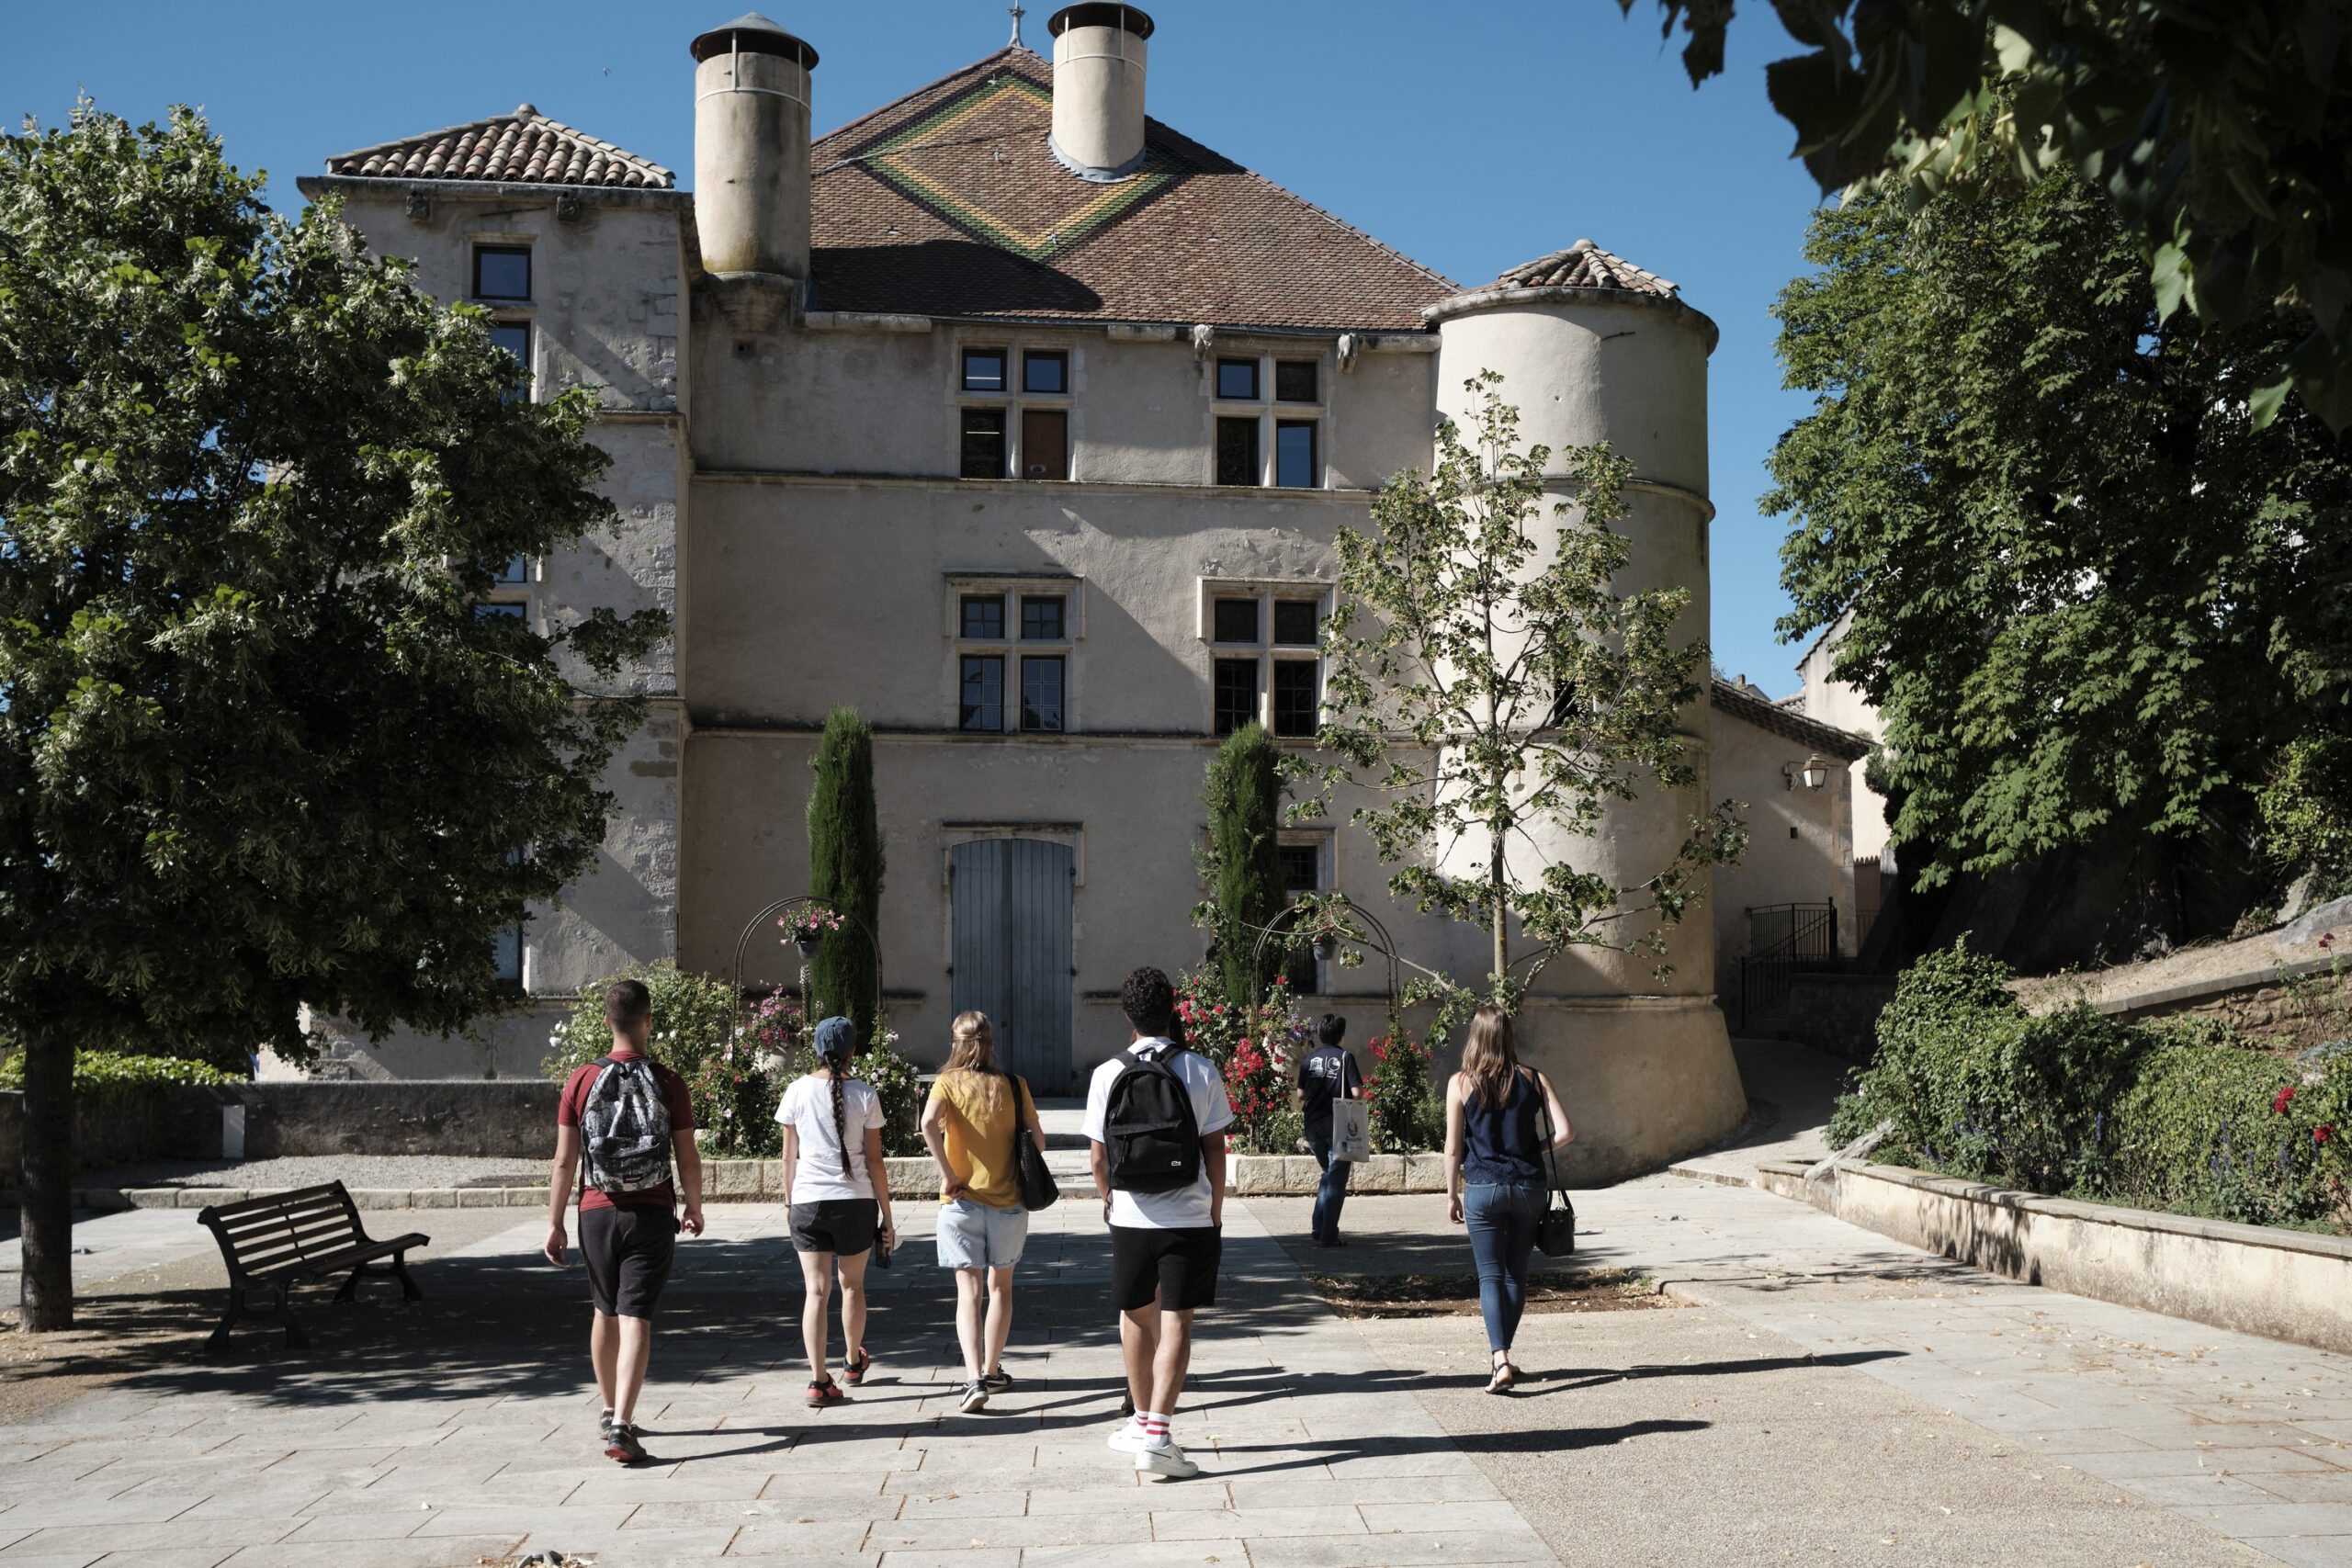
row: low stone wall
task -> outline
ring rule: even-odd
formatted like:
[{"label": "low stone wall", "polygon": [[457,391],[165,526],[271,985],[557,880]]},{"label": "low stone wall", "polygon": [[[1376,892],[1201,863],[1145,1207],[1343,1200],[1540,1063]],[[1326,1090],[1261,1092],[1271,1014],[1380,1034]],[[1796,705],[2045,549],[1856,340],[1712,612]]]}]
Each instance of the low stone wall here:
[{"label": "low stone wall", "polygon": [[1789,993],[1772,1032],[1779,1037],[1799,1041],[1849,1060],[1867,1064],[1876,1049],[1875,1027],[1879,1015],[1894,998],[1897,980],[1894,976],[1829,971],[1792,975]]},{"label": "low stone wall", "polygon": [[1822,1179],[1809,1179],[1804,1164],[1774,1162],[1759,1169],[1758,1184],[1778,1194],[1809,1203],[1842,1220],[2007,1278],[2214,1325],[2343,1352],[2352,1352],[2352,1239],[2159,1213],[2022,1193],[1904,1168],[1841,1163]]}]

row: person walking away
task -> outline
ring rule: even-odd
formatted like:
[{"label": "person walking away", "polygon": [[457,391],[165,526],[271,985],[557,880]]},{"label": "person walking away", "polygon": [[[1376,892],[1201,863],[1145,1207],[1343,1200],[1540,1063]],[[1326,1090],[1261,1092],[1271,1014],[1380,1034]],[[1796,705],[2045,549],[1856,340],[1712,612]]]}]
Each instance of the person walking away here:
[{"label": "person walking away", "polygon": [[1109,1439],[1114,1450],[1133,1453],[1137,1472],[1182,1479],[1200,1473],[1169,1431],[1187,1371],[1195,1311],[1215,1304],[1227,1171],[1225,1130],[1234,1118],[1220,1075],[1210,1060],[1176,1043],[1175,994],[1165,973],[1145,966],[1127,976],[1121,1003],[1133,1032],[1129,1051],[1099,1066],[1091,1080],[1084,1122],[1094,1181],[1113,1241],[1113,1303],[1117,1309],[1132,1415]]},{"label": "person walking away", "polygon": [[1445,1166],[1451,1220],[1465,1224],[1478,1275],[1481,1310],[1493,1359],[1487,1393],[1507,1393],[1521,1376],[1510,1357],[1515,1333],[1524,1311],[1528,1267],[1539,1223],[1550,1198],[1544,1160],[1546,1148],[1538,1120],[1548,1116],[1551,1149],[1566,1145],[1575,1134],[1547,1078],[1517,1060],[1511,1021],[1499,1008],[1480,1008],[1470,1023],[1461,1069],[1448,1081]]},{"label": "person walking away", "polygon": [[[650,995],[643,982],[627,978],[609,987],[603,1006],[612,1042],[607,1056],[578,1067],[568,1077],[559,1100],[557,1145],[549,1178],[548,1234],[543,1252],[559,1268],[567,1260],[566,1212],[582,1159],[586,1168],[579,1201],[579,1238],[592,1300],[591,1359],[602,1403],[599,1435],[607,1457],[626,1464],[647,1458],[634,1416],[649,1367],[653,1314],[672,1270],[677,1233],[702,1234],[702,1177],[688,1087],[679,1074],[650,1057]],[[683,1219],[676,1213],[680,1187],[684,1192]]]},{"label": "person walking away", "polygon": [[828,1369],[828,1308],[836,1277],[840,1287],[844,1345],[843,1378],[853,1386],[860,1384],[873,1363],[865,1343],[866,1269],[878,1232],[886,1251],[897,1243],[882,1144],[883,1115],[874,1087],[849,1075],[858,1036],[852,1020],[836,1016],[820,1021],[813,1037],[819,1066],[788,1087],[775,1114],[783,1129],[782,1164],[789,1225],[806,1286],[801,1329],[811,1372],[806,1401],[812,1409],[839,1404],[847,1397]]},{"label": "person walking away", "polygon": [[1322,1171],[1312,1212],[1311,1234],[1315,1246],[1331,1247],[1346,1246],[1339,1235],[1339,1223],[1350,1179],[1351,1162],[1332,1158],[1334,1100],[1360,1099],[1363,1081],[1351,1053],[1343,1046],[1347,1021],[1337,1013],[1326,1013],[1318,1022],[1317,1045],[1300,1061],[1297,1088],[1306,1141]]},{"label": "person walking away", "polygon": [[1021,1201],[1015,1140],[1028,1137],[1042,1155],[1046,1137],[1026,1082],[995,1067],[993,1028],[985,1012],[967,1011],[954,1019],[949,1059],[933,1086],[922,1120],[922,1132],[941,1177],[941,1209],[935,1231],[939,1265],[955,1272],[958,1291],[957,1335],[967,1376],[959,1394],[959,1408],[967,1415],[983,1409],[991,1395],[1010,1391],[1013,1380],[1001,1368],[1012,1319],[1013,1273],[1025,1244],[1030,1216]]}]

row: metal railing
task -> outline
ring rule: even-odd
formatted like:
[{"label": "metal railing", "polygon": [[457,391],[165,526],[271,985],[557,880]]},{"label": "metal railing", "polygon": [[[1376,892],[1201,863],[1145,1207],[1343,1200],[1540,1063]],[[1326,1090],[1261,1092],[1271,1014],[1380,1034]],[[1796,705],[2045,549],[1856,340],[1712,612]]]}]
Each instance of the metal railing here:
[{"label": "metal railing", "polygon": [[1748,908],[1749,953],[1740,964],[1740,1024],[1744,1030],[1758,1015],[1768,1013],[1785,1000],[1794,974],[1833,967],[1838,954],[1838,917],[1835,903],[1791,904]]}]

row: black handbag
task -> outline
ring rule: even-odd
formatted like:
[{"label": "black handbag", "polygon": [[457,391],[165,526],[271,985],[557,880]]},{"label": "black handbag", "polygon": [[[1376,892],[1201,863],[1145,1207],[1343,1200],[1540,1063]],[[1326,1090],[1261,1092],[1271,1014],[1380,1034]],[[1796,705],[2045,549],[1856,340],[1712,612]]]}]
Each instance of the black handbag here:
[{"label": "black handbag", "polygon": [[1535,1246],[1544,1256],[1556,1258],[1571,1256],[1575,1248],[1575,1211],[1557,1177],[1548,1109],[1551,1096],[1542,1073],[1534,1074],[1539,1096],[1537,1111],[1547,1179],[1547,1206],[1537,1226]]},{"label": "black handbag", "polygon": [[1013,1165],[1023,1206],[1033,1212],[1051,1206],[1060,1196],[1057,1179],[1047,1166],[1046,1159],[1029,1134],[1028,1125],[1022,1114],[1022,1106],[1028,1101],[1025,1085],[1019,1076],[1005,1074],[1012,1089],[1015,1115],[1013,1136]]}]

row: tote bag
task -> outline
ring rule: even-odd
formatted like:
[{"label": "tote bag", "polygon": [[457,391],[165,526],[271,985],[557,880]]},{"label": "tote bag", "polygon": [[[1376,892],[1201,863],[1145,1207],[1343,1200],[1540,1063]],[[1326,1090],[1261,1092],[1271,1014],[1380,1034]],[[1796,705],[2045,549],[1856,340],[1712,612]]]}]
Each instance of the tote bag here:
[{"label": "tote bag", "polygon": [[1547,1178],[1547,1207],[1537,1226],[1536,1247],[1546,1257],[1565,1257],[1574,1254],[1575,1211],[1561,1186],[1557,1174],[1553,1147],[1554,1135],[1549,1116],[1550,1090],[1541,1072],[1535,1074],[1538,1087],[1538,1119]]},{"label": "tote bag", "polygon": [[1013,1134],[1013,1162],[1021,1201],[1024,1208],[1034,1212],[1052,1205],[1059,1198],[1058,1180],[1049,1169],[1045,1156],[1037,1149],[1020,1111],[1027,1093],[1025,1084],[1018,1076],[1006,1074],[1009,1083],[1012,1086],[1015,1120]]},{"label": "tote bag", "polygon": [[1332,1101],[1331,1158],[1338,1161],[1358,1162],[1368,1161],[1373,1154],[1369,1134],[1368,1104],[1362,1100],[1340,1099]]}]

